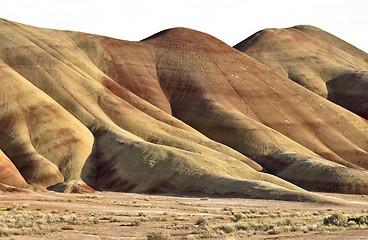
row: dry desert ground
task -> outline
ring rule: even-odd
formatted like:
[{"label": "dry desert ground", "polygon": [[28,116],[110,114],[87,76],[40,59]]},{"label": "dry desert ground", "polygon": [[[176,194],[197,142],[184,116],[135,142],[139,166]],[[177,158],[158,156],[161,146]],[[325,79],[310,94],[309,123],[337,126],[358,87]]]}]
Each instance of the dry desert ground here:
[{"label": "dry desert ground", "polygon": [[[360,195],[330,195],[348,200],[348,204],[333,205],[326,203],[309,203],[268,200],[233,198],[192,197],[152,195],[128,193],[102,192],[87,194],[63,194],[52,192],[41,192],[35,193],[23,192],[21,193],[7,193],[0,196],[0,234],[3,239],[128,239],[355,239],[368,239],[368,227],[367,222],[356,222],[356,220],[367,220],[368,212],[368,196]],[[335,216],[337,222],[324,223],[329,216]],[[343,226],[337,226],[340,220],[345,221]]]}]

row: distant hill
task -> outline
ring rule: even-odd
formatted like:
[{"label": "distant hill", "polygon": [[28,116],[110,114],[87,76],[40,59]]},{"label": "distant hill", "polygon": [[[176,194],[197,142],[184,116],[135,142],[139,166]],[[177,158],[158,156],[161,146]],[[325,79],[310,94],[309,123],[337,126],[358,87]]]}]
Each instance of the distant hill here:
[{"label": "distant hill", "polygon": [[255,34],[236,45],[235,48],[245,53],[263,63],[279,73],[289,78],[312,91],[346,108],[367,119],[368,115],[368,54],[331,34],[316,27],[304,25],[300,25],[292,28],[284,29],[266,29]]},{"label": "distant hill", "polygon": [[7,166],[0,169],[0,174],[12,176],[13,181],[0,177],[0,183],[21,187],[28,184],[36,188],[70,192],[79,192],[95,190],[228,196],[305,201],[331,201],[335,200],[303,190],[368,194],[368,122],[360,117],[311,92],[268,67],[211,36],[194,30],[178,28],[163,31],[139,42],[131,42],[83,33],[36,28],[2,19],[0,23],[1,34],[0,43],[0,148],[3,153],[0,157],[0,163]]}]

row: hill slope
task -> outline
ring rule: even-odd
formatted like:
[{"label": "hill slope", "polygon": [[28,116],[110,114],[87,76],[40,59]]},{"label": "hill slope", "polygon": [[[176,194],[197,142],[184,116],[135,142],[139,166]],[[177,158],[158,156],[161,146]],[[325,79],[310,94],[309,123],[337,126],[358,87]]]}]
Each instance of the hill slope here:
[{"label": "hill slope", "polygon": [[60,191],[79,191],[80,187],[114,191],[219,195],[290,200],[327,201],[325,197],[310,193],[295,185],[314,190],[356,193],[367,193],[368,141],[368,125],[365,120],[311,92],[213,37],[193,30],[181,28],[166,30],[140,42],[130,42],[88,34],[35,28],[1,19],[0,60],[0,80],[3,87],[0,92],[0,148],[16,167],[28,184]]},{"label": "hill slope", "polygon": [[289,78],[312,91],[358,114],[367,119],[368,117],[368,54],[331,34],[315,27],[302,25],[286,29],[266,29],[255,34],[233,47],[253,57],[283,75]]}]

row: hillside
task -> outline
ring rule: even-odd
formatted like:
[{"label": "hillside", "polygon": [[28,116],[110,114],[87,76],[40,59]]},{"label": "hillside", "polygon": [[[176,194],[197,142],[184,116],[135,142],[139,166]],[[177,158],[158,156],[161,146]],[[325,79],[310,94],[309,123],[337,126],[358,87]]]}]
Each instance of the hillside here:
[{"label": "hillside", "polygon": [[336,201],[304,190],[367,194],[368,166],[368,125],[367,121],[306,89],[248,56],[207,34],[184,28],[169,29],[136,43],[82,33],[35,28],[1,19],[0,24],[0,79],[2,86],[0,93],[0,148],[3,153],[1,174],[12,174],[14,182],[6,180],[5,184],[23,187],[26,182],[41,189],[72,192],[98,190],[133,192],[218,195],[271,199],[313,201]]},{"label": "hillside", "polygon": [[300,25],[292,28],[282,29],[266,29],[255,34],[236,45],[235,48],[245,53],[263,63],[279,73],[289,78],[310,90],[367,119],[368,117],[368,97],[367,93],[368,87],[368,54],[333,35],[321,29],[312,26]]}]

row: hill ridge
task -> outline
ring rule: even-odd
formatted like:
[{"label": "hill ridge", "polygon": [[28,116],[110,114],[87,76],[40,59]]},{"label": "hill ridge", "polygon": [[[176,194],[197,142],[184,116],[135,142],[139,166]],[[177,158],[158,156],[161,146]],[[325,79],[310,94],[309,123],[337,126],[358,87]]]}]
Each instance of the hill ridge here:
[{"label": "hill ridge", "polygon": [[291,28],[265,30],[253,35],[233,47],[257,59],[274,70],[286,76],[310,90],[344,107],[367,119],[368,109],[366,104],[367,98],[365,91],[367,88],[368,54],[333,35],[323,30],[313,27],[298,26]]},{"label": "hill ridge", "polygon": [[[169,29],[138,42],[126,41],[77,32],[52,30],[19,25],[4,24],[0,23],[4,38],[0,40],[0,58],[4,65],[0,70],[0,81],[8,89],[0,92],[0,123],[0,148],[15,165],[26,182],[38,187],[68,192],[94,190],[161,193],[220,195],[286,200],[321,201],[336,201],[301,189],[321,190],[320,178],[324,177],[324,191],[351,193],[366,193],[367,189],[364,185],[368,178],[366,171],[368,163],[368,123],[355,115],[308,91],[261,63],[207,34],[184,28]],[[293,174],[301,165],[305,171],[296,178]],[[315,172],[316,165],[323,170]]]}]

